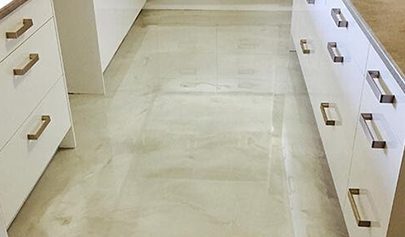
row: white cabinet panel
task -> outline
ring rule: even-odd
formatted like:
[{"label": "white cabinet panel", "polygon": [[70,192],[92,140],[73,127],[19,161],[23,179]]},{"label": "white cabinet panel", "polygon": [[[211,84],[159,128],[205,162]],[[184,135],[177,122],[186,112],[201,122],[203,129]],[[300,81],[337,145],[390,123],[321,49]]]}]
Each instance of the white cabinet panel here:
[{"label": "white cabinet panel", "polygon": [[[17,132],[5,148],[0,151],[0,202],[3,208],[6,225],[10,225],[15,216],[41,175],[54,154],[60,143],[71,126],[67,97],[65,93],[64,80],[60,79],[44,100]],[[41,127],[46,125],[42,117],[44,115],[49,116],[51,120],[37,141],[27,139],[27,134],[36,133]]]},{"label": "white cabinet panel", "polygon": [[[364,74],[357,65],[354,60],[350,59],[350,50],[342,50],[342,54],[346,60],[342,63],[334,62],[328,48],[328,42],[340,42],[344,42],[346,33],[338,32],[337,28],[332,19],[328,6],[323,2],[318,1],[313,4],[303,4],[308,1],[305,0],[296,2],[302,4],[294,6],[292,33],[296,46],[314,113],[334,180],[338,195],[342,203],[345,199],[352,154],[352,150],[357,122],[357,117],[360,104],[361,92],[364,81]],[[299,41],[302,37],[307,40],[307,45],[310,50],[310,54],[303,54],[300,48]],[[366,41],[366,55],[368,50],[369,45]],[[338,47],[345,44],[338,43]]]},{"label": "white cabinet panel", "polygon": [[75,0],[53,0],[54,4],[58,27],[69,92],[76,93],[104,94],[105,92],[103,73],[107,67],[145,4],[145,0],[93,0],[89,1]]},{"label": "white cabinet panel", "polygon": [[[365,86],[365,89],[369,89],[373,93],[369,95],[365,99],[369,100],[370,107],[374,110],[378,110],[380,113],[385,115],[394,129],[393,129],[395,133],[402,143],[405,137],[405,128],[404,124],[405,118],[405,94],[399,86],[391,73],[385,65],[383,61],[375,50],[371,48],[367,67],[367,71],[378,72],[379,76],[373,79],[374,85],[368,80]],[[394,98],[393,103],[380,103],[381,95],[378,96],[376,95],[381,93],[383,95],[387,96],[393,96]],[[376,86],[380,89],[380,93],[378,93],[374,93],[372,88]]]},{"label": "white cabinet panel", "polygon": [[93,1],[73,0],[54,0],[55,15],[57,23],[64,66],[68,89],[70,93],[104,94],[104,80],[101,67],[100,56]]},{"label": "white cabinet panel", "polygon": [[347,199],[344,207],[344,213],[348,228],[352,236],[369,236],[378,237],[385,236],[388,228],[394,198],[397,185],[399,172],[403,156],[403,142],[394,134],[395,125],[390,122],[390,118],[394,114],[383,114],[382,111],[373,106],[375,103],[372,92],[369,88],[365,88],[364,95],[364,102],[361,109],[361,113],[371,113],[373,117],[372,121],[367,122],[367,125],[373,133],[378,133],[380,138],[375,140],[383,140],[387,143],[385,149],[372,148],[372,142],[368,134],[369,130],[361,125],[360,121],[358,126],[349,185],[348,188],[360,189],[361,193],[355,199],[362,219],[371,221],[371,227],[358,227],[353,212],[353,208]]},{"label": "white cabinet panel", "polygon": [[133,23],[136,18],[145,4],[146,0],[94,0],[95,11],[100,50],[102,70],[105,70]]},{"label": "white cabinet panel", "polygon": [[[361,80],[362,75],[359,71],[338,64],[333,62],[324,45],[320,45],[320,49],[319,58],[314,66],[312,78],[315,78],[313,84],[312,89],[309,89],[313,108],[316,119],[334,181],[339,198],[341,201],[345,200],[351,160],[358,110],[361,96],[358,92],[362,90],[363,81]],[[320,108],[323,103],[330,104],[327,108]],[[326,124],[329,121],[335,124]]]},{"label": "white cabinet panel", "polygon": [[[402,164],[404,156],[405,130],[405,97],[403,92],[359,26],[342,0],[328,0],[318,8],[314,4],[312,9],[303,1],[295,0],[293,11],[292,34],[303,72],[317,123],[349,232],[354,237],[396,237],[403,233],[405,206],[403,199],[405,191],[399,184],[405,184],[403,172],[405,168]],[[304,54],[300,49],[299,39],[306,39],[310,54]],[[357,225],[370,225],[370,227],[361,227]]]},{"label": "white cabinet panel", "polygon": [[[47,21],[52,17],[53,12],[51,2],[50,0],[37,0],[33,1],[29,1],[14,12],[0,21],[0,61],[4,59],[7,55],[13,51],[27,39]],[[25,19],[32,19],[32,26],[28,27],[24,33],[16,39],[6,39],[6,32],[14,32],[24,26],[23,21]]]},{"label": "white cabinet panel", "polygon": [[364,71],[367,61],[368,52],[370,43],[358,24],[351,14],[342,0],[327,0],[327,9],[323,12],[325,19],[322,23],[325,30],[323,32],[326,42],[334,41],[338,43],[338,47],[345,56],[345,61],[348,63],[353,63],[357,66],[359,70]]},{"label": "white cabinet panel", "polygon": [[[7,115],[0,118],[0,122],[3,126],[0,126],[0,150],[37,105],[39,101],[43,98],[52,86],[62,75],[62,67],[60,59],[57,37],[53,20],[49,20],[47,24],[2,62],[0,66],[0,94],[2,99],[0,101],[0,108],[2,112]],[[38,54],[38,60],[24,76],[15,76],[12,70],[23,68],[33,60],[29,58],[31,54]]]},{"label": "white cabinet panel", "polygon": [[[362,218],[371,222],[371,227],[358,227],[353,214],[353,209],[348,199],[345,205],[344,212],[350,232],[353,236],[370,236],[374,237],[387,236],[387,232],[390,222],[394,198],[396,194],[400,171],[403,158],[404,148],[405,129],[402,122],[405,121],[405,99],[404,94],[376,52],[371,50],[366,69],[379,74],[372,73],[363,90],[363,96],[360,112],[372,115],[372,119],[364,123],[359,115],[359,122],[354,150],[350,179],[349,188],[360,189],[361,193],[356,198],[357,205]],[[390,95],[394,95],[395,99],[390,102],[386,101],[382,104],[381,94]],[[386,143],[385,148],[372,148],[372,140]],[[378,87],[382,93],[376,93]]]}]

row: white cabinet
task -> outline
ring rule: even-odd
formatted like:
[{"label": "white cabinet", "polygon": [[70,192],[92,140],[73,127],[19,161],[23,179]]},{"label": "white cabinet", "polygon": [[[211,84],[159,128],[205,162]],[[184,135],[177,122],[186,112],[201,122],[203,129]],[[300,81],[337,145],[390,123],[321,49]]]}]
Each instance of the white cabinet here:
[{"label": "white cabinet", "polygon": [[[404,152],[405,128],[403,122],[405,118],[405,98],[404,93],[394,79],[375,50],[371,50],[367,66],[367,85],[364,86],[362,104],[360,109],[361,115],[359,116],[351,172],[348,189],[354,189],[361,192],[346,200],[344,207],[344,212],[351,235],[363,237],[398,236],[393,234],[388,234],[389,229],[394,232],[397,228],[404,232],[403,217],[405,213],[405,205],[402,204],[404,192],[398,187],[401,182],[401,169]],[[361,220],[370,222],[370,228],[358,227],[358,219],[355,218],[354,211],[358,211]],[[397,200],[396,207],[393,203]],[[353,201],[356,206],[351,205]]]},{"label": "white cabinet", "polygon": [[[354,48],[346,42],[346,37],[353,35],[348,28],[342,29],[336,25],[331,13],[332,8],[324,1],[295,0],[292,24],[292,31],[293,39],[296,44],[297,50],[317,124],[323,143],[338,195],[341,202],[345,200],[352,154],[352,150],[359,106],[364,78],[363,73],[353,57],[356,52]],[[361,40],[353,39],[350,44],[357,44],[364,48],[364,69],[370,44]],[[304,39],[309,52],[304,53],[300,43]],[[353,23],[350,28],[355,27]]]},{"label": "white cabinet", "polygon": [[66,74],[69,92],[74,93],[83,93],[104,94],[104,81],[103,74],[126,35],[145,4],[145,0],[91,0],[87,1],[79,0],[53,0],[55,7]]},{"label": "white cabinet", "polygon": [[[3,19],[0,25],[0,32],[3,32],[0,35],[0,60],[2,60],[19,46],[23,42],[27,39],[51,18],[53,14],[52,6],[50,0],[37,0],[35,1],[29,1],[12,14]],[[12,40],[8,39],[6,33],[9,32],[14,32],[19,29],[23,28],[24,26],[26,27],[23,34],[22,34],[17,38]],[[24,23],[24,19],[26,20]]]},{"label": "white cabinet", "polygon": [[[6,224],[10,225],[15,216],[50,161],[60,143],[70,128],[71,124],[65,91],[63,78],[60,78],[40,104],[16,133],[9,143],[0,152],[0,189],[2,193],[0,197],[0,202],[3,208]],[[37,140],[31,140],[27,139],[27,134],[34,134],[41,130],[42,127],[44,130]],[[46,115],[49,121],[45,120]]]},{"label": "white cabinet", "polygon": [[[59,52],[59,48],[56,35],[54,22],[51,20],[41,28],[25,43],[16,50],[0,64],[0,92],[7,100],[0,100],[0,107],[3,113],[8,115],[8,119],[4,121],[3,126],[0,127],[0,148],[2,148],[8,140],[29,115],[38,104],[38,103],[62,75],[62,67]],[[37,55],[38,60],[25,75],[16,76],[13,72],[14,69],[22,68],[27,64],[36,59],[30,59],[30,55]]]},{"label": "white cabinet", "polygon": [[303,72],[314,113],[349,233],[353,237],[398,237],[405,234],[405,176],[403,170],[405,127],[405,93],[399,86],[391,73],[368,39],[360,26],[342,0],[294,0],[291,33]]},{"label": "white cabinet", "polygon": [[98,36],[102,69],[104,71],[107,67],[135,20],[145,4],[146,0],[94,0],[95,13],[96,19]]},{"label": "white cabinet", "polygon": [[[75,143],[67,91],[61,57],[58,37],[51,0],[31,0],[17,8],[12,12],[0,19],[0,35],[11,36],[6,39],[1,37],[0,53],[3,58],[0,62],[0,111],[6,115],[0,117],[0,178],[0,227],[10,225],[49,163],[59,146],[64,142],[64,147],[74,147]],[[1,228],[0,237],[3,232]]]}]

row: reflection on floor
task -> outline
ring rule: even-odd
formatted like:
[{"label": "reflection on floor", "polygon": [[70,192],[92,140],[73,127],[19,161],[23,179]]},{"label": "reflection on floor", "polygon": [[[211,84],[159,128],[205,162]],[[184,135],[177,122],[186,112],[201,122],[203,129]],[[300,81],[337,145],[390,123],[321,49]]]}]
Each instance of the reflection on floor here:
[{"label": "reflection on floor", "polygon": [[289,53],[289,12],[262,13],[258,12],[145,11],[135,25],[106,73],[108,96],[72,96],[71,100],[79,145],[78,149],[59,151],[9,231],[10,237],[92,237],[208,237],[260,237],[264,236],[285,237],[340,237],[347,236],[340,209],[295,53]]}]

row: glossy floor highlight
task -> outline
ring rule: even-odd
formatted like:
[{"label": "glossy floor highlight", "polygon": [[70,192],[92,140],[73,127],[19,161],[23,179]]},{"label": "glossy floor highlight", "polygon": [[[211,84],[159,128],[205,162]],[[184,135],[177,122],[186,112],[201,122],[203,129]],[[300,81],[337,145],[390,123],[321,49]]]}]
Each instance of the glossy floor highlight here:
[{"label": "glossy floor highlight", "polygon": [[347,235],[341,212],[296,55],[289,51],[289,12],[258,12],[144,11],[131,31],[106,73],[107,96],[71,95],[72,107],[78,142],[77,149],[59,151],[9,231],[10,237],[56,237],[60,236],[135,237],[250,237],[272,236],[277,237],[342,237]]}]

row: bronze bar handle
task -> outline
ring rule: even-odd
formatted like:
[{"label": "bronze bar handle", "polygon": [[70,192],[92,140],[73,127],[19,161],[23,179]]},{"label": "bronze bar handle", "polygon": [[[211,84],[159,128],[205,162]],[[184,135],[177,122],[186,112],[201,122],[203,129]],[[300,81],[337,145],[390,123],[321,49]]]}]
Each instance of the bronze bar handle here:
[{"label": "bronze bar handle", "polygon": [[348,22],[343,15],[341,11],[341,9],[337,8],[333,8],[331,11],[331,15],[334,21],[338,28],[339,27],[348,27]]},{"label": "bronze bar handle", "polygon": [[371,227],[371,221],[363,220],[362,220],[356,203],[354,197],[360,195],[360,189],[356,189],[350,188],[348,194],[349,200],[358,226],[361,227]]},{"label": "bronze bar handle", "polygon": [[301,39],[300,42],[300,44],[303,54],[310,54],[310,48],[309,50],[307,43],[309,42],[305,39]]},{"label": "bronze bar handle", "polygon": [[30,60],[29,63],[25,64],[27,65],[23,67],[25,68],[19,69],[14,69],[13,71],[15,76],[21,76],[25,75],[28,71],[30,71],[33,66],[39,61],[39,54],[30,54],[29,57]]},{"label": "bronze bar handle", "polygon": [[321,103],[320,107],[322,115],[323,118],[326,126],[334,126],[336,125],[336,121],[334,120],[329,119],[326,112],[326,109],[331,107],[330,104],[331,103]]},{"label": "bronze bar handle", "polygon": [[6,32],[6,38],[9,39],[17,39],[26,32],[33,26],[33,20],[31,19],[23,19],[23,26],[21,28],[14,32]]},{"label": "bronze bar handle", "polygon": [[44,115],[42,116],[41,117],[42,123],[39,129],[33,134],[28,134],[27,136],[28,140],[38,140],[42,134],[48,126],[49,125],[51,121],[51,117],[48,115]]},{"label": "bronze bar handle", "polygon": [[362,112],[360,121],[363,128],[365,132],[367,137],[371,140],[372,144],[371,147],[375,149],[382,149],[386,148],[386,141],[378,141],[374,136],[370,128],[367,124],[367,121],[372,121],[373,119],[373,114],[369,113],[363,113]]},{"label": "bronze bar handle", "polygon": [[315,4],[315,0],[306,0],[308,4]]},{"label": "bronze bar handle", "polygon": [[335,42],[329,42],[327,45],[328,50],[333,61],[333,62],[338,63],[342,63],[344,62],[344,58],[340,53],[337,47],[337,43]]},{"label": "bronze bar handle", "polygon": [[368,83],[370,86],[373,92],[381,104],[382,103],[389,103],[393,104],[395,100],[395,96],[393,95],[383,94],[382,90],[378,87],[377,82],[378,81],[382,79],[381,77],[381,73],[378,71],[368,71],[367,74],[366,78]]}]

